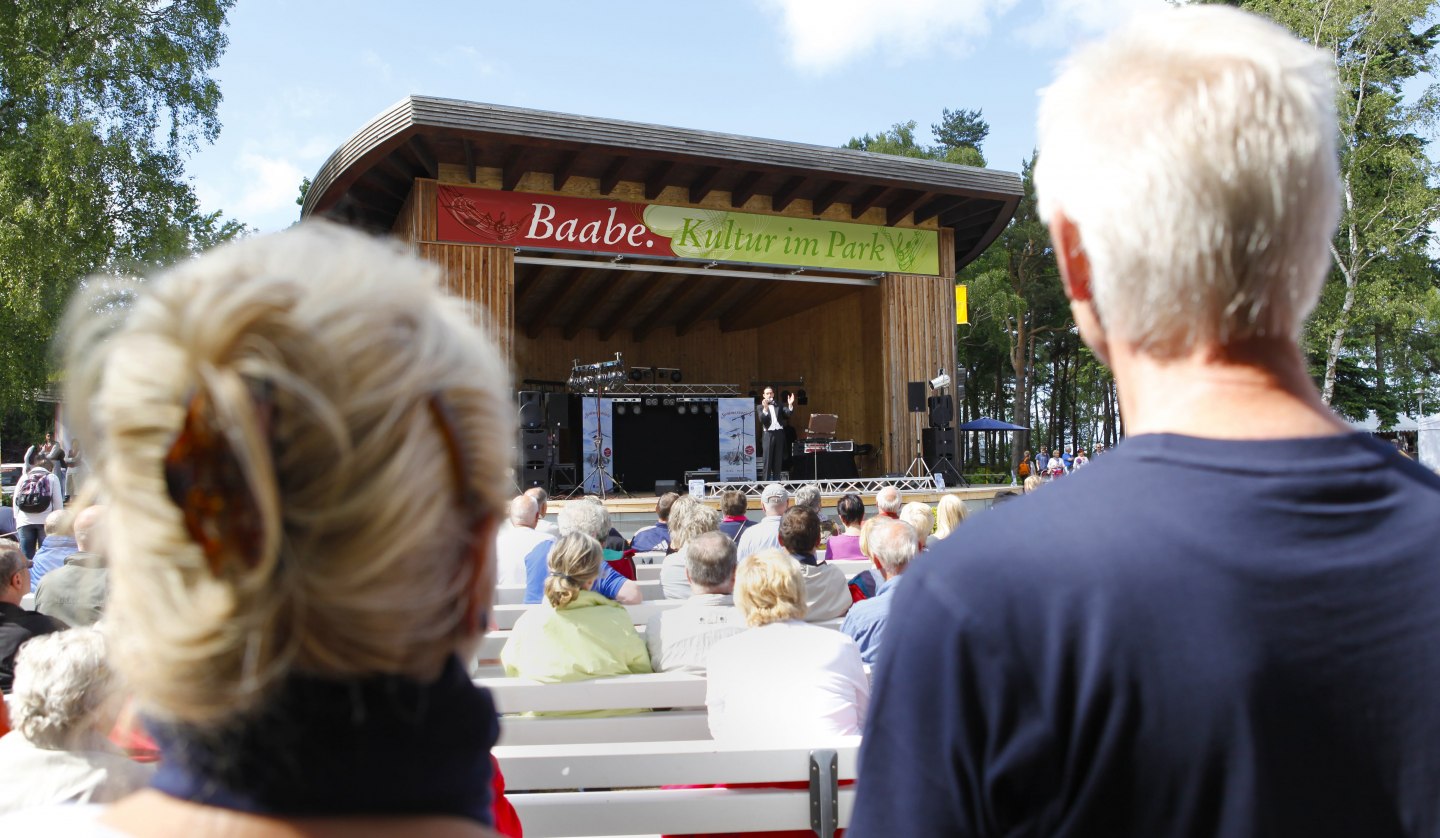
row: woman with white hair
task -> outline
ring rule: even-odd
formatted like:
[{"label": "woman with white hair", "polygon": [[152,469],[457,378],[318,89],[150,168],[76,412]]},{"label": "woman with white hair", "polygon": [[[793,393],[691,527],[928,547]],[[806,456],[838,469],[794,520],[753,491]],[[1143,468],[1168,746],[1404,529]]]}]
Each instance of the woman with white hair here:
[{"label": "woman with white hair", "polygon": [[107,660],[104,637],[96,630],[86,628],[52,633],[29,640],[21,649],[16,662],[14,686],[9,702],[13,731],[0,739],[0,813],[59,803],[104,803],[114,801],[146,785],[154,769],[134,762],[105,739],[122,705],[114,674]]},{"label": "woman with white hair", "polygon": [[[125,835],[486,834],[496,713],[489,695],[474,685],[461,662],[481,635],[493,588],[493,533],[504,506],[514,425],[504,362],[461,304],[442,293],[439,269],[390,245],[327,225],[307,225],[278,235],[244,240],[180,263],[145,285],[91,282],[93,295],[75,302],[69,327],[67,414],[89,444],[97,490],[108,501],[107,552],[111,567],[107,633],[116,666],[163,755],[152,786],[109,807],[94,826]],[[2,834],[74,833],[85,815],[56,810],[34,824],[0,824]]]},{"label": "woman with white hair", "polygon": [[909,524],[915,529],[918,539],[918,548],[921,552],[926,549],[927,542],[931,535],[935,525],[935,519],[934,514],[928,505],[917,501],[905,504],[900,513],[899,519]]},{"label": "woman with white hair", "polygon": [[806,623],[805,583],[799,563],[779,550],[767,550],[743,560],[737,570],[734,598],[750,629],[717,643],[710,652],[707,681],[707,702],[710,729],[715,740],[733,742],[817,744],[829,737],[861,733],[869,701],[869,686],[857,644],[839,631]]},{"label": "woman with white hair", "polygon": [[721,519],[719,511],[688,495],[678,497],[670,509],[670,544],[672,551],[663,560],[659,579],[665,599],[687,599],[693,594],[687,572],[687,544],[705,533],[719,530]]}]

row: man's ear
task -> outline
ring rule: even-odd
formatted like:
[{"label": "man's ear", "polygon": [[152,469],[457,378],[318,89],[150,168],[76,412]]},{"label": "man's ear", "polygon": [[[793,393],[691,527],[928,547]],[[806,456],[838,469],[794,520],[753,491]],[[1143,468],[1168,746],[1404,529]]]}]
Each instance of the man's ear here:
[{"label": "man's ear", "polygon": [[1078,228],[1062,211],[1056,211],[1048,224],[1067,298],[1074,302],[1090,302],[1092,298],[1090,265],[1082,244]]}]

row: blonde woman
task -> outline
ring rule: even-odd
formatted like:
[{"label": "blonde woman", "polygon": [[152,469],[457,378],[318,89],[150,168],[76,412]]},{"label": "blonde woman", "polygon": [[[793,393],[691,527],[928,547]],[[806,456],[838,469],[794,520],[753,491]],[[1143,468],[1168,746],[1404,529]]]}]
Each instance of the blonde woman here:
[{"label": "blonde woman", "polygon": [[950,535],[968,516],[968,512],[962,499],[958,495],[947,494],[938,502],[936,510],[936,529],[933,539],[943,539]]},{"label": "blonde woman", "polygon": [[841,632],[806,623],[805,584],[799,563],[779,550],[766,550],[739,563],[734,598],[750,629],[715,644],[710,653],[707,682],[707,704],[711,733],[717,741],[735,742],[817,744],[829,737],[861,733],[869,701],[869,686],[857,644]]},{"label": "blonde woman", "polygon": [[[500,655],[507,675],[545,682],[563,682],[634,673],[650,673],[652,669],[647,647],[633,626],[632,618],[623,606],[591,589],[601,571],[602,548],[599,542],[587,534],[575,532],[560,537],[547,560],[549,575],[545,582],[545,600],[520,617]],[[597,715],[613,715],[612,710]]]},{"label": "blonde woman", "polygon": [[104,810],[59,809],[0,823],[0,834],[447,836],[488,835],[490,756],[499,729],[489,694],[475,687],[461,662],[480,635],[493,588],[494,528],[504,506],[514,422],[504,362],[461,303],[442,293],[440,271],[395,247],[328,225],[307,225],[278,235],[244,240],[183,262],[145,284],[91,281],[91,296],[76,301],[68,327],[67,418],[91,447],[92,480],[107,503],[106,553],[111,565],[107,637],[115,668],[135,698],[164,757],[152,786]]}]

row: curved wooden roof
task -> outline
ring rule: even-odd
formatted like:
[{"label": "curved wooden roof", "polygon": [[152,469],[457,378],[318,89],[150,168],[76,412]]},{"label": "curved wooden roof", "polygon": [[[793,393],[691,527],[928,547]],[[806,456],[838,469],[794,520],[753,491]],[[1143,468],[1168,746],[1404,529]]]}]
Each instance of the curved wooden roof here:
[{"label": "curved wooden roof", "polygon": [[332,154],[314,178],[301,215],[340,215],[346,222],[389,231],[416,177],[438,178],[440,164],[465,166],[473,177],[475,167],[500,169],[503,189],[515,189],[524,174],[538,172],[552,174],[557,192],[574,176],[598,179],[601,194],[608,194],[622,181],[643,182],[647,199],[655,200],[666,187],[685,187],[693,204],[715,191],[730,193],[732,207],[742,207],[754,196],[769,196],[773,210],[781,211],[798,199],[810,200],[815,216],[842,204],[856,220],[875,207],[883,208],[888,225],[910,218],[917,224],[933,218],[955,232],[956,269],[975,259],[1007,225],[1021,196],[1021,177],[1014,173],[867,152],[430,97],[408,96],[380,114]]}]

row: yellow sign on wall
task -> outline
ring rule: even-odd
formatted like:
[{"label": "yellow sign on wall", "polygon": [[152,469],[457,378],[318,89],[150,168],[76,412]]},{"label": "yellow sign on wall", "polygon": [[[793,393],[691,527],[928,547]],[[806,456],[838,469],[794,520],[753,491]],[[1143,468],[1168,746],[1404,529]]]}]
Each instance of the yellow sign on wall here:
[{"label": "yellow sign on wall", "polygon": [[966,285],[958,284],[955,287],[956,317],[956,325],[962,325],[968,324],[968,290]]}]

